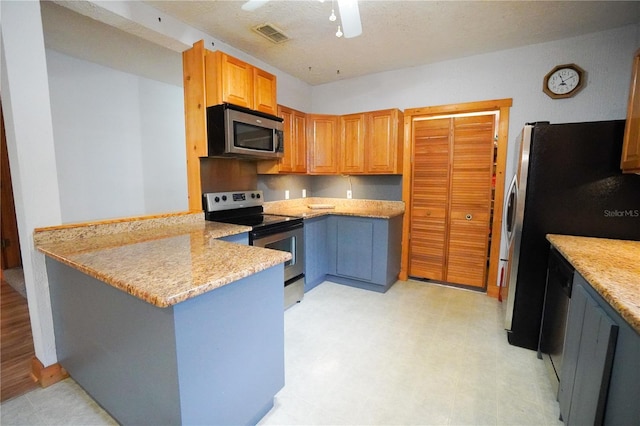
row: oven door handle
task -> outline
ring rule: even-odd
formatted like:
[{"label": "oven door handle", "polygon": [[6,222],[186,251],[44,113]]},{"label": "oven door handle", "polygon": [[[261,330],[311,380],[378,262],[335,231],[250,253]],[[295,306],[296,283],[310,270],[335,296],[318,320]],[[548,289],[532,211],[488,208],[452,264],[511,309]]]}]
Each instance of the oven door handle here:
[{"label": "oven door handle", "polygon": [[250,236],[252,241],[273,235],[285,234],[292,231],[303,228],[304,225],[303,222],[296,224],[290,224],[286,222],[283,222],[283,226],[276,227],[272,227],[264,229],[259,228],[250,232]]}]

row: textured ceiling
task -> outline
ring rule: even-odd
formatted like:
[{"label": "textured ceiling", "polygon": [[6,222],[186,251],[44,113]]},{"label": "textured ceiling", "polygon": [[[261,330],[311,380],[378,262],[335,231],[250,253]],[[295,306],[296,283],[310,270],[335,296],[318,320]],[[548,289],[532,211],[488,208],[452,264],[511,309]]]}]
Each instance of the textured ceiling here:
[{"label": "textured ceiling", "polygon": [[[144,2],[153,8],[256,58],[313,85],[384,71],[416,66],[570,37],[619,27],[640,22],[640,1],[619,2],[615,1],[382,1],[358,0],[363,31],[361,36],[349,39],[335,37],[337,23],[329,22],[333,0],[269,1],[263,6],[251,12],[240,9],[245,0],[193,1],[163,1]],[[185,44],[137,24],[100,11],[100,2],[56,0],[57,6],[48,1],[42,2],[44,32],[46,45],[64,53],[116,68],[179,84],[181,57],[176,53],[185,48]],[[292,39],[275,45],[253,31],[252,27],[265,23],[274,24]],[[336,1],[334,12],[339,13]]]},{"label": "textured ceiling", "polygon": [[[145,1],[150,5],[216,38],[313,85],[378,72],[420,65],[570,37],[640,22],[640,2],[582,1],[359,1],[363,35],[351,39],[335,37],[337,26],[328,20],[333,4],[330,0],[283,1],[272,0],[253,12],[241,10],[242,1]],[[283,30],[292,40],[275,45],[254,32],[251,27],[268,22]],[[338,15],[337,1],[333,6]]]}]

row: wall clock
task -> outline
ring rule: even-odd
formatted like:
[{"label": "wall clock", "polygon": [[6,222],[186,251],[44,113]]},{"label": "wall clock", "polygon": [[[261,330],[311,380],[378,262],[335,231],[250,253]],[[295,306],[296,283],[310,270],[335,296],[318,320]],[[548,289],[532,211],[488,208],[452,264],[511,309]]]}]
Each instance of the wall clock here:
[{"label": "wall clock", "polygon": [[554,99],[568,98],[579,92],[585,86],[585,70],[574,64],[565,64],[554,67],[544,78],[543,85],[543,91],[550,97]]}]

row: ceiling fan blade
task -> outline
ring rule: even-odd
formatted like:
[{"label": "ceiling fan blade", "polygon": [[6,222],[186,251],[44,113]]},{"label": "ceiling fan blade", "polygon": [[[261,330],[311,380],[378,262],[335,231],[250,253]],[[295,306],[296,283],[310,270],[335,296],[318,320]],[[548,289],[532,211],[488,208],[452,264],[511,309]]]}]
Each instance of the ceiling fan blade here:
[{"label": "ceiling fan blade", "polygon": [[342,25],[342,29],[345,38],[352,38],[361,35],[362,29],[358,5],[358,0],[337,0],[338,3],[340,16]]},{"label": "ceiling fan blade", "polygon": [[257,9],[267,3],[270,0],[248,0],[248,1],[244,3],[241,7],[242,10],[249,11],[253,11]]}]

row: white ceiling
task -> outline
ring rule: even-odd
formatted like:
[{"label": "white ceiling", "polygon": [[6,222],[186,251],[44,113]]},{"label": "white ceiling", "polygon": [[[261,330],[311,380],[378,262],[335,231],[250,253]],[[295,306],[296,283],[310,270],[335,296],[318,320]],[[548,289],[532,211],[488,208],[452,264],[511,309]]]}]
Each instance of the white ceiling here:
[{"label": "white ceiling", "polygon": [[[640,2],[596,1],[382,1],[358,0],[363,31],[361,36],[349,39],[335,37],[337,24],[329,21],[333,1],[304,0],[294,1],[272,0],[251,13],[240,9],[245,0],[208,1],[149,1],[145,3],[213,37],[312,85],[316,85],[373,73],[415,66],[550,41],[640,23]],[[45,22],[45,39],[52,40],[51,34],[57,32],[55,45],[65,45],[63,32],[69,27],[67,13],[51,13],[52,6],[42,12],[49,17]],[[282,30],[292,39],[280,44],[274,44],[252,31],[252,27],[269,22]],[[122,53],[122,43],[102,43],[96,48],[86,49],[98,56],[103,49],[112,57]],[[68,30],[66,46],[86,42],[91,34],[79,38]],[[164,47],[175,50],[175,46],[166,43]],[[337,15],[337,1],[334,6]]]}]

